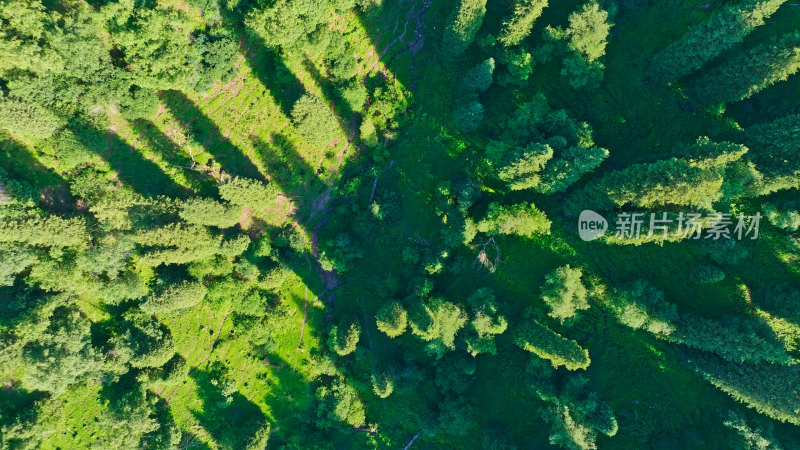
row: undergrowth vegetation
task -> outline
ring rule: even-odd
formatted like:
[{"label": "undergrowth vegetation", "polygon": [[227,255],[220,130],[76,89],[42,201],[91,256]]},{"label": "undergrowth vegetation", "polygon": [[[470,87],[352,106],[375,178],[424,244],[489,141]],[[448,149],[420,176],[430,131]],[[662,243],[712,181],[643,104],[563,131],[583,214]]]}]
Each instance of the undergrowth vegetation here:
[{"label": "undergrowth vegetation", "polygon": [[[800,235],[800,7],[783,0],[699,1],[389,0],[0,1],[0,393],[0,448],[545,448],[796,448],[800,443]],[[591,241],[581,233],[586,209],[608,222],[605,235]],[[615,228],[639,216],[642,229]]]}]

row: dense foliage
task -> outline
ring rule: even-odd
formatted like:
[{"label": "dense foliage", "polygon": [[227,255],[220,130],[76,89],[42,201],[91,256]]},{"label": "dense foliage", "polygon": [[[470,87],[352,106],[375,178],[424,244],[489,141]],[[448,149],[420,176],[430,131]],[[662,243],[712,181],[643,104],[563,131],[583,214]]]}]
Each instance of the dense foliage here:
[{"label": "dense foliage", "polygon": [[316,448],[797,448],[800,444],[800,88],[800,8],[784,0],[654,2],[635,0],[384,1],[376,0],[102,0],[0,0],[0,448],[209,449]]}]

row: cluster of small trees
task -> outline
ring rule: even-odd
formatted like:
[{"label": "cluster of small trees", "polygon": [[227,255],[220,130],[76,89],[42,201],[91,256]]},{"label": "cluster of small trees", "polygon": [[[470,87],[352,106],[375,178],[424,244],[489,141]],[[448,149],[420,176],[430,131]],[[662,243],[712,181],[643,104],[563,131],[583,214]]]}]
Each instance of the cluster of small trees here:
[{"label": "cluster of small trees", "polygon": [[[756,28],[760,26],[784,4],[786,0],[746,0],[723,6],[704,21],[692,27],[680,38],[655,55],[652,59],[646,75],[649,80],[659,83],[668,83],[695,72],[721,54],[739,44]],[[777,40],[757,46],[747,52],[743,52],[700,74],[691,86],[692,90],[699,102],[706,105],[735,102],[745,99],[780,81],[785,80],[800,69],[799,37],[797,32],[790,32]]]},{"label": "cluster of small trees", "polygon": [[568,117],[565,110],[553,110],[540,93],[530,101],[523,104],[504,124],[500,140],[492,140],[486,147],[487,163],[498,173],[498,177],[512,190],[533,189],[539,192],[549,194],[564,191],[584,175],[593,170],[609,155],[607,150],[594,146],[591,130],[588,124],[577,122]]},{"label": "cluster of small trees", "polygon": [[525,370],[531,378],[533,391],[548,405],[541,411],[542,418],[551,425],[550,443],[564,447],[586,449],[597,448],[598,432],[608,436],[615,436],[618,430],[617,419],[612,409],[600,399],[597,393],[590,390],[588,385],[589,379],[583,374],[559,374],[547,361],[532,355]]},{"label": "cluster of small trees", "polygon": [[[279,197],[274,184],[243,178],[223,179],[213,196],[182,199],[140,197],[93,166],[107,136],[100,111],[119,112],[127,120],[154,116],[163,90],[203,91],[234,73],[239,36],[222,23],[241,12],[245,34],[277,55],[300,51],[333,87],[320,96],[303,92],[290,108],[292,124],[307,145],[323,148],[343,132],[333,110],[362,113],[360,143],[371,150],[374,165],[389,163],[387,148],[412,99],[399,80],[368,91],[359,75],[356,48],[327,22],[357,4],[366,10],[367,0],[276,0],[246,11],[245,4],[207,2],[198,21],[185,12],[200,6],[138,8],[129,0],[52,9],[31,1],[0,4],[0,126],[37,143],[38,156],[67,178],[82,207],[64,216],[38,208],[40,193],[0,171],[0,288],[15,293],[0,327],[0,364],[22,361],[22,387],[56,399],[75,384],[99,381],[126,394],[113,398],[97,422],[112,433],[98,445],[115,448],[178,447],[181,434],[151,390],[155,384],[178,385],[190,372],[163,320],[205,303],[230,309],[235,333],[262,357],[275,349],[275,319],[287,312],[273,292],[292,276],[287,264],[301,260],[310,244],[304,231],[291,230],[273,241],[274,233],[243,232],[237,225],[246,217],[271,211]],[[561,246],[546,236],[554,225],[544,212],[521,197],[501,198],[505,191],[528,190],[547,195],[563,193],[607,159],[608,151],[594,144],[591,127],[550,106],[541,93],[525,100],[526,88],[514,93],[519,104],[485,146],[485,158],[459,183],[442,182],[425,198],[439,223],[432,236],[413,236],[402,252],[401,280],[392,275],[366,284],[387,301],[363,317],[331,312],[321,351],[312,355],[317,417],[292,417],[314,432],[328,427],[365,427],[369,402],[424,390],[429,410],[418,418],[420,434],[429,438],[441,432],[464,439],[478,425],[478,409],[467,398],[480,359],[509,350],[529,357],[532,389],[547,404],[543,416],[552,427],[550,443],[570,448],[595,448],[598,434],[613,436],[618,430],[614,413],[576,372],[589,367],[590,355],[569,329],[592,301],[600,303],[625,326],[682,346],[693,369],[735,398],[778,420],[799,424],[794,362],[770,330],[751,316],[714,321],[678,311],[659,290],[645,281],[608,289],[587,289],[585,269],[564,265],[545,275],[540,304],[530,308],[519,323],[511,321],[512,308],[487,287],[461,299],[439,284],[442,275],[462,275],[471,262],[465,246],[480,232],[502,243],[509,234]],[[800,118],[794,114],[743,131],[746,146],[706,139],[676,147],[673,158],[606,172],[569,197],[568,210],[583,206],[602,211],[681,205],[711,211],[717,202],[798,187],[797,143]],[[564,60],[562,73],[575,89],[600,82],[615,7],[590,0],[569,16],[567,29],[547,28],[545,44],[532,50],[524,45],[548,0],[515,0],[495,36],[480,36],[487,0],[459,0],[445,27],[440,53],[454,66],[464,56],[465,72],[449,91],[455,94],[454,122],[464,135],[447,142],[463,150],[483,123],[485,94],[493,84],[525,83],[536,61],[544,62],[554,54]],[[723,7],[653,58],[648,74],[652,82],[667,83],[690,74],[742,41],[786,0],[747,0]],[[791,33],[700,75],[692,89],[704,103],[737,102],[798,71],[798,33]],[[337,204],[347,232],[320,242],[312,265],[330,278],[352,274],[364,255],[360,243],[374,238],[378,228],[392,228],[379,239],[410,237],[396,226],[400,205],[393,196],[373,188],[368,206]],[[259,413],[237,418],[216,440],[221,448],[263,448],[271,430]],[[228,374],[210,374],[208,411],[222,418],[241,397]],[[783,317],[796,318],[797,290],[779,285],[761,293]],[[787,230],[798,229],[797,205],[786,203],[767,210],[771,223]],[[741,247],[704,243],[700,247],[720,266],[743,259]],[[720,282],[726,273],[714,264],[695,264],[689,277],[698,284]],[[38,432],[25,434],[23,416],[10,428],[3,414],[2,434],[36,445]],[[478,220],[470,211],[479,195],[489,195],[487,213]],[[83,306],[98,306],[109,318],[93,324]],[[466,51],[477,38],[482,54],[466,62]],[[421,345],[428,357],[401,351],[401,345]],[[391,351],[367,354],[374,338]],[[730,422],[744,436],[754,434],[739,419]],[[358,177],[341,190],[347,195],[359,192]],[[417,389],[435,370],[435,389]],[[480,246],[479,263],[488,266],[487,243]],[[510,340],[527,353],[504,347]],[[489,445],[507,441],[492,434]],[[510,330],[511,340],[497,339]]]},{"label": "cluster of small trees", "polygon": [[711,320],[688,313],[679,314],[675,305],[668,302],[665,298],[664,293],[645,280],[639,280],[627,286],[618,288],[607,294],[605,303],[621,323],[633,329],[643,329],[662,339],[700,350],[713,353],[722,358],[739,363],[764,361],[776,364],[789,364],[792,360],[783,345],[768,328],[753,318],[745,316],[734,316],[718,320]]},{"label": "cluster of small trees", "polygon": [[350,0],[328,0],[321,2],[307,0],[295,1],[281,0],[261,8],[254,8],[250,10],[244,20],[249,32],[263,40],[264,45],[269,48],[296,49],[311,45],[309,41],[315,33],[324,27],[333,12],[345,10],[353,6],[354,2]]},{"label": "cluster of small trees", "polygon": [[793,361],[781,342],[764,325],[749,317],[731,317],[721,321],[710,320],[690,314],[678,314],[675,307],[664,299],[664,294],[645,281],[640,280],[623,289],[617,289],[608,295],[606,304],[622,323],[634,329],[646,329],[657,337],[687,346],[696,350],[686,352],[688,365],[700,373],[710,382],[740,401],[775,419],[797,423],[800,419],[798,415],[797,394],[788,379],[797,374],[791,365]]}]

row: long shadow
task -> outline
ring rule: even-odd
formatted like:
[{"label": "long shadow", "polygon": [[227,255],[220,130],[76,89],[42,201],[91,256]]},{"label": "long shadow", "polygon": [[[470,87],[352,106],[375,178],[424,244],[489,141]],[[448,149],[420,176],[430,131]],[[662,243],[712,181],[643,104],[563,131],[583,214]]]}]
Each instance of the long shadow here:
[{"label": "long shadow", "polygon": [[186,189],[176,183],[170,178],[153,162],[145,158],[134,148],[125,142],[114,133],[98,130],[87,123],[78,122],[70,125],[77,139],[88,149],[101,157],[117,172],[119,179],[129,186],[136,192],[142,195],[149,196],[166,195],[176,197],[184,197],[189,194]]},{"label": "long shadow", "polygon": [[[159,399],[140,382],[136,377],[142,373],[138,370],[132,370],[122,376],[115,382],[111,384],[104,384],[99,393],[100,402],[109,404],[106,412],[119,421],[130,420],[129,414],[131,410],[141,408],[149,403],[154,406],[150,411],[150,417],[156,420],[159,425],[158,429],[152,433],[143,437],[142,441],[145,445],[150,439],[159,442],[169,442],[171,430],[177,428],[174,418],[164,399]],[[95,442],[98,447],[102,448],[107,443]]]},{"label": "long shadow", "polygon": [[[286,116],[291,117],[291,111],[295,102],[306,93],[305,87],[287,66],[279,50],[269,48],[261,38],[244,24],[244,18],[249,10],[256,2],[244,0],[233,11],[220,3],[223,19],[229,27],[237,31],[241,39],[247,61],[256,76],[274,99]],[[278,148],[277,156],[264,161],[268,173],[285,194],[290,196],[302,192],[306,198],[315,198],[324,192],[324,182],[318,172],[304,160],[300,153],[285,135],[278,133],[272,135],[271,144],[256,138],[254,145],[259,148]],[[336,115],[342,130],[348,133],[351,126],[350,120],[353,116],[352,109],[331,84],[325,80],[311,64],[307,64],[317,82],[319,82],[329,106],[334,110],[333,103],[341,106],[342,115]],[[265,158],[277,153],[264,151]],[[298,216],[298,222],[302,227],[304,222]]]},{"label": "long shadow", "polygon": [[244,24],[244,18],[249,10],[259,3],[251,0],[243,0],[233,9],[229,9],[223,1],[219,1],[222,17],[227,26],[234,30],[239,34],[243,47],[243,53],[257,78],[268,90],[286,116],[290,117],[292,108],[295,102],[307,92],[300,81],[286,65],[279,51],[266,45],[263,39]]},{"label": "long shadow", "polygon": [[304,65],[321,88],[323,95],[323,100],[326,102],[336,118],[342,131],[349,136],[355,117],[354,112],[348,101],[345,100],[340,91],[330,80],[322,76],[322,75],[312,61],[305,59]]},{"label": "long shadow", "polygon": [[227,374],[222,368],[213,366],[206,370],[193,370],[191,376],[199,386],[198,393],[203,406],[192,412],[201,426],[209,432],[214,440],[223,448],[230,448],[235,449],[247,447],[254,439],[259,431],[265,428],[268,430],[270,426],[259,407],[245,398],[242,394],[235,392],[226,397],[221,392],[221,383]]},{"label": "long shadow", "polygon": [[217,194],[216,184],[211,176],[201,174],[191,169],[193,162],[178,146],[150,121],[140,119],[133,122],[132,126],[139,136],[145,139],[149,145],[155,149],[172,164],[182,168],[188,172],[188,178],[192,181],[194,189],[205,196],[212,196]]},{"label": "long shadow", "polygon": [[[301,195],[293,199],[301,204],[295,215],[297,223],[307,236],[324,221],[325,210],[330,208],[332,201],[323,206],[327,185],[315,168],[305,160],[284,134],[274,134],[270,143],[255,139],[254,146],[265,149],[270,147],[277,150],[259,152],[267,157],[263,162],[270,179],[288,196]],[[293,105],[306,91],[284,62],[279,52],[265,47],[263,41],[246,30],[242,23],[245,7],[224,17],[243,38],[244,53],[257,78],[270,92],[284,113],[289,116]],[[300,253],[285,245],[278,250],[280,255],[279,259],[309,287],[309,298],[318,297],[328,305],[329,322],[334,309],[332,299],[336,284],[329,284],[329,274],[322,272],[317,261],[309,253]],[[282,388],[268,394],[265,400],[271,405],[272,420],[293,437],[305,437],[312,441],[330,434],[314,431],[317,421],[313,419],[314,409],[287,403]],[[329,80],[325,79],[314,67],[307,64],[307,68],[318,83],[331,110],[338,112],[337,119],[342,130],[349,134],[355,113]],[[290,386],[289,390],[294,396],[294,389],[310,389],[308,383],[285,369],[270,370],[272,376],[277,377],[281,387]],[[339,170],[340,174],[363,174],[364,160],[347,160]],[[386,1],[383,9],[389,12],[397,7],[396,3],[390,7]],[[409,80],[400,80],[407,86]],[[281,437],[276,435],[274,441],[279,441]],[[320,335],[325,330],[317,330]],[[315,220],[311,222],[312,212]],[[377,42],[371,34],[372,41]]]},{"label": "long shadow", "polygon": [[306,93],[303,85],[286,65],[282,57],[274,50],[268,48],[264,45],[263,40],[257,37],[252,33],[248,33],[245,55],[255,75],[268,90],[286,116],[291,118],[291,111],[295,102]]},{"label": "long shadow", "polygon": [[[4,387],[0,390],[0,411],[4,411],[0,418],[0,427],[13,427],[16,425],[21,425],[23,429],[35,426],[37,417],[41,408],[41,403],[47,395],[43,392],[37,391],[29,392],[21,388],[17,381],[12,384]],[[12,432],[5,436],[2,442],[5,448],[26,448],[35,442],[29,441],[24,432],[17,436]]]},{"label": "long shadow", "polygon": [[225,137],[215,123],[202,112],[197,105],[181,92],[177,91],[168,91],[163,94],[162,99],[175,116],[182,124],[224,168],[228,173],[258,179],[263,181],[264,177],[259,170],[245,154]]},{"label": "long shadow", "polygon": [[57,173],[40,163],[27,147],[10,137],[4,138],[0,137],[0,168],[4,169],[10,178],[26,183],[39,192],[39,197],[30,199],[37,202],[46,209],[54,212],[63,213],[75,211],[75,201],[70,193],[67,182]]},{"label": "long shadow", "polygon": [[[293,201],[298,204],[298,222],[303,223],[302,214],[308,205],[304,203],[303,199],[312,200],[323,193],[326,187],[316,170],[304,159],[291,141],[284,134],[276,133],[272,135],[272,142],[269,143],[256,139],[255,146],[262,148],[268,148],[272,150],[262,152],[265,156],[264,163],[271,177],[271,181],[275,183],[285,195],[293,197]],[[303,194],[296,197],[297,194]]]}]

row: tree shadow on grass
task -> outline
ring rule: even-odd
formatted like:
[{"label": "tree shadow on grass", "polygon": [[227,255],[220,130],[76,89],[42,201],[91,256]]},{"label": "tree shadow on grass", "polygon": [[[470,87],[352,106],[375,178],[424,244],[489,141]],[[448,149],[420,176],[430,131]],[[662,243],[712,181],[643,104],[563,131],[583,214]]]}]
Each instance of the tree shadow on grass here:
[{"label": "tree shadow on grass", "polygon": [[349,137],[356,119],[355,114],[349,102],[343,96],[341,92],[342,86],[338,87],[329,79],[324,77],[313,63],[306,58],[304,61],[304,67],[310,72],[322,91],[324,100],[336,118],[342,131]]},{"label": "tree shadow on grass", "polygon": [[[256,138],[254,145],[268,150],[262,152],[265,156],[264,163],[272,181],[277,185],[284,194],[291,197],[298,207],[298,212],[306,211],[310,205],[306,203],[323,193],[326,187],[319,175],[318,170],[313,167],[304,159],[291,141],[284,134],[276,133],[272,135],[272,141],[268,143]],[[303,214],[297,214],[299,223]]]},{"label": "tree shadow on grass", "polygon": [[131,187],[136,192],[145,196],[167,195],[174,197],[184,197],[189,194],[186,189],[176,183],[161,170],[158,165],[142,156],[137,150],[125,142],[114,133],[99,130],[86,123],[79,122],[71,125],[74,134],[81,143],[88,149],[103,158],[117,174],[120,180]]},{"label": "tree shadow on grass", "polygon": [[[47,394],[43,392],[37,391],[29,392],[21,388],[18,382],[5,384],[0,389],[0,409],[3,413],[0,417],[0,427],[13,426],[16,422],[23,425],[28,424],[32,426],[37,414],[37,403],[46,399]],[[11,436],[8,436],[3,440],[4,448],[25,448],[25,443]]]},{"label": "tree shadow on grass", "polygon": [[27,183],[40,192],[40,197],[37,199],[42,207],[53,212],[64,213],[75,211],[75,200],[70,193],[67,182],[57,173],[41,164],[31,151],[21,143],[10,137],[0,136],[0,167],[6,171],[11,178]]},{"label": "tree shadow on grass", "polygon": [[194,369],[190,375],[198,385],[198,394],[202,403],[201,407],[193,411],[193,415],[221,448],[228,448],[235,449],[246,448],[256,438],[259,431],[265,429],[269,430],[270,425],[257,405],[251,402],[238,392],[234,392],[226,397],[221,391],[226,374],[224,367],[211,365],[207,370]]},{"label": "tree shadow on grass", "polygon": [[191,169],[193,163],[192,159],[159,129],[150,121],[139,119],[132,123],[134,129],[151,147],[157,151],[172,165],[186,171],[189,179],[191,180],[194,190],[205,196],[214,196],[217,192],[216,184],[211,176],[200,173]]},{"label": "tree shadow on grass", "polygon": [[262,40],[249,33],[245,55],[251,68],[258,79],[268,90],[270,94],[287,117],[291,117],[291,111],[295,102],[307,92],[302,84],[286,65],[282,57],[275,51],[265,47]]},{"label": "tree shadow on grass", "polygon": [[254,0],[241,0],[235,9],[230,9],[220,0],[220,9],[224,20],[231,28],[236,30],[242,40],[244,49],[243,53],[254,73],[262,84],[269,92],[286,116],[290,118],[292,108],[295,102],[306,93],[304,86],[287,66],[278,50],[268,47],[261,38],[244,24],[244,18],[249,10],[258,4]]},{"label": "tree shadow on grass", "polygon": [[264,180],[264,176],[245,154],[225,137],[214,121],[205,115],[196,104],[184,94],[178,91],[168,91],[163,94],[162,99],[177,119],[205,148],[225,169],[230,174]]}]

